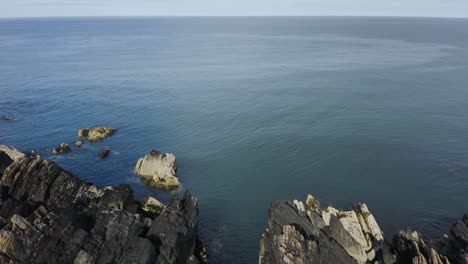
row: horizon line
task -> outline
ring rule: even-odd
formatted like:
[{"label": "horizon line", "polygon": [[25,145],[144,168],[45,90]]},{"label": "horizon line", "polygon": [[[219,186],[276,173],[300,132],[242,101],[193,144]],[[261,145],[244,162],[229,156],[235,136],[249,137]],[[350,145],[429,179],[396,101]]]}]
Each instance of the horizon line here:
[{"label": "horizon line", "polygon": [[426,18],[449,19],[468,19],[468,16],[464,17],[452,16],[454,17],[446,16],[435,16],[413,15],[409,16],[403,15],[71,15],[59,16],[54,15],[50,16],[0,16],[0,19],[36,19],[59,18],[128,18],[272,18],[276,17],[281,18],[315,18],[313,17],[322,18]]}]

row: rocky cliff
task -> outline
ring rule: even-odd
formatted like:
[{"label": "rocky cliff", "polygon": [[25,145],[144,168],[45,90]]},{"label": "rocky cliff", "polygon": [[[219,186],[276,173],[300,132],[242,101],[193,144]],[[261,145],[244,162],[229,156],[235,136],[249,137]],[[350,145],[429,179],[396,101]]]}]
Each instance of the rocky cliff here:
[{"label": "rocky cliff", "polygon": [[317,201],[309,194],[306,207],[301,201],[279,201],[272,203],[269,213],[267,228],[262,237],[260,243],[259,263],[263,264],[272,263],[391,263],[436,264],[452,263],[468,264],[468,216],[466,215],[453,226],[449,233],[439,240],[425,242],[418,233],[410,230],[402,231],[394,237],[391,243],[387,242],[377,222],[365,204],[360,204],[349,210],[344,211],[329,207],[322,209]]},{"label": "rocky cliff", "polygon": [[196,198],[187,193],[183,198],[176,196],[159,215],[147,214],[140,208],[144,206],[135,200],[131,189],[127,184],[113,188],[109,187],[102,189],[83,181],[64,170],[52,161],[44,160],[39,157],[33,158],[26,156],[16,160],[0,150],[0,168],[4,170],[0,180],[0,263],[175,263],[204,263],[205,257],[200,253],[202,248],[197,240],[198,216],[198,202]]}]

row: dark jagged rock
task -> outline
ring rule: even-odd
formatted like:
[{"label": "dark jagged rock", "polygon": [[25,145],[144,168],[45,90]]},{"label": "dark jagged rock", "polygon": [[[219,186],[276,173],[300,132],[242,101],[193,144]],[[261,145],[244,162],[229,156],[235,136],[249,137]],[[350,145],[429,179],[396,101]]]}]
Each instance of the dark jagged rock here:
[{"label": "dark jagged rock", "polygon": [[394,236],[392,244],[387,243],[375,219],[365,204],[359,204],[350,211],[341,211],[329,206],[323,210],[310,194],[307,199],[307,209],[300,201],[286,202],[273,202],[269,210],[268,226],[261,239],[260,246],[259,263],[380,263],[425,264],[468,264],[468,218],[467,214],[452,227],[449,234],[438,240],[425,242],[418,233],[407,229]]},{"label": "dark jagged rock", "polygon": [[192,263],[197,260],[195,254],[198,220],[198,208],[197,199],[188,194],[182,199],[175,197],[161,214],[154,218],[148,218],[138,213],[138,203],[134,200],[131,188],[127,184],[112,188],[99,189],[95,186],[85,182],[65,171],[52,161],[43,160],[39,157],[25,157],[12,163],[4,172],[0,180],[0,263]]},{"label": "dark jagged rock", "polygon": [[426,263],[430,264],[435,263],[443,263],[468,264],[468,215],[465,215],[453,225],[448,235],[444,235],[444,237],[438,240],[425,242],[417,232],[412,232],[408,230],[400,232],[399,235],[394,237],[394,246],[401,263],[411,263],[410,260],[416,260],[416,263]]},{"label": "dark jagged rock", "polygon": [[4,170],[12,163],[13,163],[13,159],[11,159],[9,155],[8,155],[4,152],[0,150],[0,175],[3,174]]},{"label": "dark jagged rock", "polygon": [[423,239],[421,239],[419,234],[408,229],[404,231],[400,231],[400,233],[394,237],[393,245],[397,256],[397,263],[429,264],[448,264],[451,262],[444,256],[439,254],[436,250],[425,243]]},{"label": "dark jagged rock", "polygon": [[158,246],[159,250],[157,259],[157,263],[183,263],[193,255],[196,247],[197,238],[198,216],[198,203],[197,199],[187,193],[181,201],[178,195],[169,203],[166,209],[153,222],[147,234],[147,236],[152,242]]}]

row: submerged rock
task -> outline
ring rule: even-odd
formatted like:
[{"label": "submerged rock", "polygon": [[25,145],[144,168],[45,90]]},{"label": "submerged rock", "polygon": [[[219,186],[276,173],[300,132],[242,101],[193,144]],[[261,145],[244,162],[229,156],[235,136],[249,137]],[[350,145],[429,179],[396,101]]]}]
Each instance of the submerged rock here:
[{"label": "submerged rock", "polygon": [[80,147],[84,144],[83,143],[82,141],[78,141],[74,144],[78,147]]},{"label": "submerged rock", "polygon": [[52,152],[52,153],[56,155],[61,154],[67,153],[72,151],[72,150],[69,146],[68,144],[64,143],[63,143],[58,147],[53,149]]},{"label": "submerged rock", "polygon": [[106,149],[104,150],[102,150],[99,155],[100,158],[103,159],[107,157],[108,157],[109,153],[110,155],[110,150]]},{"label": "submerged rock", "polygon": [[181,185],[176,175],[176,159],[174,155],[170,153],[162,153],[156,150],[153,150],[143,158],[139,159],[135,167],[135,173],[138,175],[149,179],[150,183],[160,188],[168,190],[172,190],[176,189]]},{"label": "submerged rock", "polygon": [[13,121],[13,117],[9,116],[2,116],[1,120],[2,119],[4,121]]},{"label": "submerged rock", "polygon": [[112,188],[100,189],[95,186],[85,182],[65,171],[52,161],[44,160],[39,157],[26,157],[11,164],[0,179],[0,250],[0,263],[198,263],[196,247],[198,223],[198,200],[187,193],[184,198],[174,197],[167,207],[157,218],[147,218],[137,213],[138,203],[134,200],[131,188],[127,184]]},{"label": "submerged rock", "polygon": [[88,140],[93,141],[100,141],[114,134],[117,130],[118,129],[107,127],[97,127],[95,128],[90,128],[92,129],[86,128],[81,128],[78,133],[78,137],[88,138]]}]

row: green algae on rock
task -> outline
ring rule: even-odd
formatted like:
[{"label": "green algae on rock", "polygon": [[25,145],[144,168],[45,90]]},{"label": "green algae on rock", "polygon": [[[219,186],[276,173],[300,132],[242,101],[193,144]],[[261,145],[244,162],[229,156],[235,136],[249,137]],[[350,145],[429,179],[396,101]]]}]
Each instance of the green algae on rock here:
[{"label": "green algae on rock", "polygon": [[109,127],[98,127],[94,128],[81,128],[78,132],[78,136],[84,138],[88,138],[88,140],[93,141],[101,141],[108,137],[112,136],[117,130],[117,129]]}]

